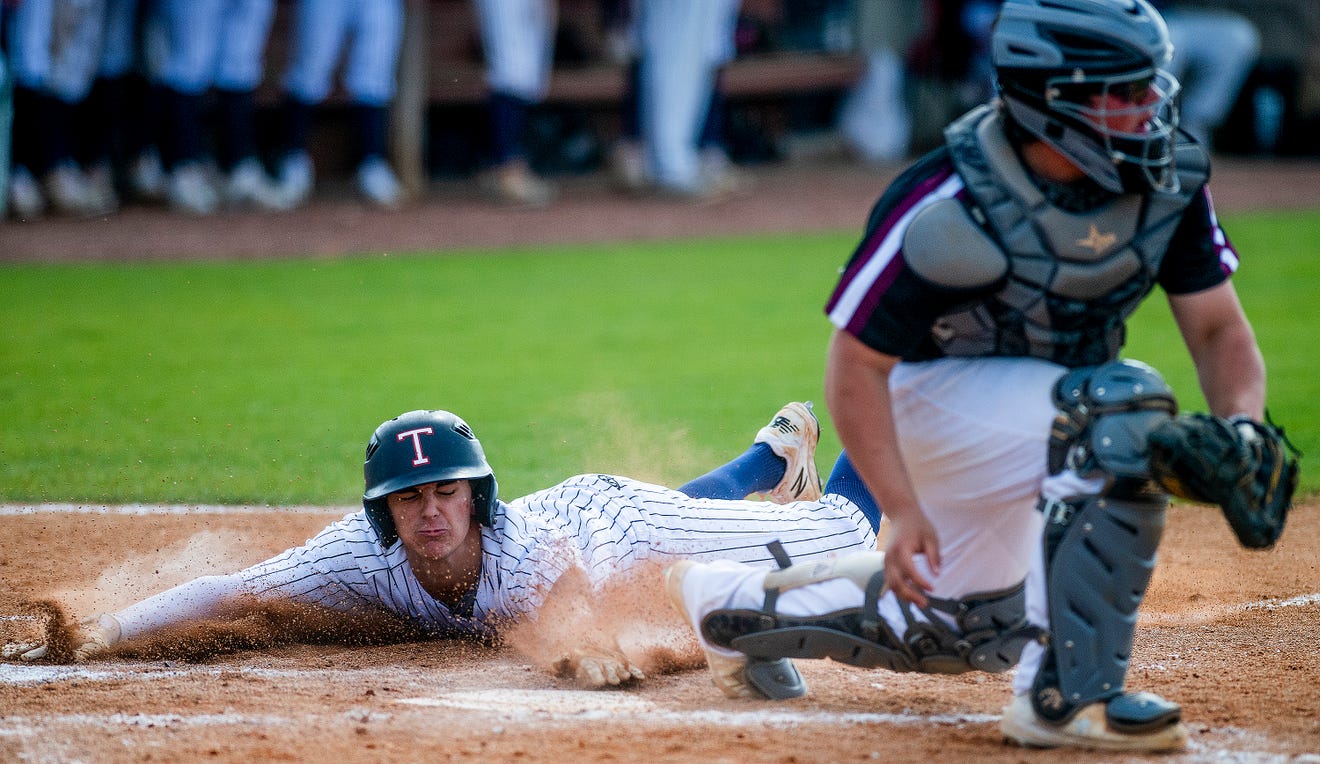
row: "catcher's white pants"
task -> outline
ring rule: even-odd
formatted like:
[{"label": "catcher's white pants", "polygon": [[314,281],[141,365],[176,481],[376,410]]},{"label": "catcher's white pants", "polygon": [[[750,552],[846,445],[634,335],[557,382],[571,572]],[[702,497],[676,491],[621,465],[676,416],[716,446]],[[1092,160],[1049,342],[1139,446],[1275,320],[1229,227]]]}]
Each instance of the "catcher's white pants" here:
[{"label": "catcher's white pants", "polygon": [[[933,583],[932,595],[950,599],[1011,587],[1027,577],[1028,620],[1047,627],[1040,552],[1043,524],[1037,505],[1038,497],[1062,498],[1096,490],[1099,481],[1083,480],[1071,471],[1049,477],[1046,464],[1048,436],[1056,410],[1052,398],[1053,385],[1066,370],[1055,364],[1030,358],[951,358],[897,366],[891,376],[891,392],[901,451],[925,513],[935,527],[940,541],[942,568],[940,575],[932,576],[922,556],[915,561]],[[756,608],[762,605],[765,570],[731,565],[693,573],[684,584],[689,603],[701,614],[717,608]],[[781,612],[796,615],[820,614],[862,605],[862,591],[848,580],[834,580],[782,592],[776,606]],[[899,634],[907,629],[897,601],[888,593],[881,603],[880,612]],[[1030,685],[1041,657],[1039,649],[1026,653],[1016,681]]]}]

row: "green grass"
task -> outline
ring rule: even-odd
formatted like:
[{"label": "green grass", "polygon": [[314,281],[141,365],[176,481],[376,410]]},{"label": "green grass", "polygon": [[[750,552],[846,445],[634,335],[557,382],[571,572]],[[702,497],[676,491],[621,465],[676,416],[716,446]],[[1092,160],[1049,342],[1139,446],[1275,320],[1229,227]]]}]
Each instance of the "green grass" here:
[{"label": "green grass", "polygon": [[[44,266],[6,266],[0,278],[0,501],[353,503],[360,492],[362,449],[375,424],[406,409],[444,407],[464,415],[483,439],[505,495],[520,495],[582,470],[612,471],[675,484],[742,450],[781,401],[821,397],[821,369],[829,327],[820,309],[857,234],[843,233],[260,263]],[[1320,247],[1320,215],[1245,216],[1228,222],[1246,262],[1237,282],[1271,368],[1271,409],[1302,450],[1315,450],[1320,419],[1313,360],[1305,351],[1320,322],[1309,309]],[[1191,366],[1159,298],[1135,317],[1129,354],[1165,370],[1187,408],[1199,407]],[[827,469],[839,446],[828,421],[818,461]]]}]

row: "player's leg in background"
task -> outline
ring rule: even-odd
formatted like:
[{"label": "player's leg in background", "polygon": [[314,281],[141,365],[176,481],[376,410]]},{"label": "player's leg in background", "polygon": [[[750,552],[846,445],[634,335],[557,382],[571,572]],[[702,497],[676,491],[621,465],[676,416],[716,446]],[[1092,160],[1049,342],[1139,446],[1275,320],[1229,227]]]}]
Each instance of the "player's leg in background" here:
[{"label": "player's leg in background", "polygon": [[111,210],[118,207],[119,197],[116,180],[117,168],[123,164],[124,145],[128,131],[127,80],[133,68],[136,50],[135,20],[138,0],[106,0],[99,58],[94,81],[90,92],[80,108],[82,117],[77,121],[84,126],[80,152],[81,162],[86,169],[88,185],[95,203],[103,209]]},{"label": "player's leg in background", "polygon": [[488,116],[490,122],[491,164],[477,179],[484,193],[499,201],[536,206],[550,203],[556,194],[554,188],[531,171],[524,139],[530,108],[544,100],[548,88],[557,16],[555,4],[550,0],[475,0],[483,46],[489,91]]},{"label": "player's leg in background", "polygon": [[388,209],[403,202],[404,191],[389,163],[387,145],[389,110],[396,91],[396,73],[403,32],[403,8],[401,0],[353,0],[353,33],[344,75],[345,87],[352,105],[356,139],[355,158],[358,191],[369,202]]},{"label": "player's leg in background", "polygon": [[164,82],[164,74],[169,56],[169,35],[161,0],[141,0],[137,5],[133,19],[136,68],[129,77],[129,101],[133,118],[128,125],[124,150],[128,164],[127,185],[133,196],[140,201],[159,203],[166,201],[167,179],[163,158],[169,98]]},{"label": "player's leg in background", "polygon": [[9,10],[5,30],[9,72],[12,88],[11,162],[8,183],[8,203],[16,219],[31,219],[40,216],[46,210],[46,199],[39,182],[48,169],[41,135],[45,109],[44,89],[49,76],[51,27],[53,23],[53,0],[34,0]]},{"label": "player's leg in background", "polygon": [[1184,84],[1180,105],[1181,126],[1211,150],[1214,131],[1224,122],[1260,54],[1260,33],[1249,19],[1231,11],[1193,8],[1166,9],[1165,16],[1175,53],[1168,67]]},{"label": "player's leg in background", "polygon": [[[58,210],[77,215],[100,215],[115,211],[117,202],[112,190],[107,197],[94,188],[80,160],[82,132],[76,129],[79,122],[77,116],[87,103],[99,68],[106,18],[106,0],[57,0],[50,49],[51,65],[47,88],[49,113],[42,132],[48,146],[49,171],[45,179],[49,198]],[[108,130],[104,124],[88,126],[99,136]]]},{"label": "player's leg in background", "polygon": [[161,0],[159,9],[165,47],[160,74],[165,116],[161,139],[162,163],[167,174],[166,195],[170,206],[176,210],[199,215],[209,214],[217,208],[220,200],[206,167],[208,144],[203,133],[203,111],[205,95],[212,84],[219,47],[221,16],[225,9],[225,0]]},{"label": "player's leg in background", "polygon": [[283,82],[284,98],[281,117],[283,133],[282,155],[277,162],[276,173],[281,193],[287,206],[299,206],[308,199],[313,190],[315,174],[312,159],[307,150],[310,133],[318,107],[331,91],[333,74],[348,33],[350,0],[298,0],[295,10],[292,49]]},{"label": "player's leg in background", "polygon": [[662,191],[682,198],[701,198],[708,192],[702,177],[697,141],[713,82],[714,71],[708,51],[719,6],[704,0],[642,0],[639,9],[639,35],[641,50],[640,126],[649,164],[653,169],[657,186]]},{"label": "player's leg in background", "polygon": [[739,192],[752,183],[749,177],[735,168],[729,154],[725,133],[725,124],[727,117],[727,99],[721,85],[721,72],[736,56],[736,34],[741,0],[717,0],[718,9],[708,52],[713,70],[710,90],[697,142],[704,184],[713,195]]},{"label": "player's leg in background", "polygon": [[274,0],[226,0],[219,27],[219,54],[214,85],[217,92],[220,130],[217,155],[220,169],[226,176],[224,196],[229,204],[269,210],[284,208],[283,199],[269,176],[258,154],[255,139],[255,94],[264,74],[264,52],[274,12]]}]

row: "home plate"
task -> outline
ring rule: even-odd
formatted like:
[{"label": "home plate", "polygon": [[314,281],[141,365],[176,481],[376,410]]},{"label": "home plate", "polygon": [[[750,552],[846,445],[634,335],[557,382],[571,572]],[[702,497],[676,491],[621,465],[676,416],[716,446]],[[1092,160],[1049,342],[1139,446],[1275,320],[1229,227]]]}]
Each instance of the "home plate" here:
[{"label": "home plate", "polygon": [[633,715],[655,710],[657,706],[650,701],[622,693],[605,691],[565,690],[471,690],[446,693],[431,697],[406,698],[397,702],[411,705],[429,707],[446,707],[505,714],[561,717],[596,718],[618,715]]}]

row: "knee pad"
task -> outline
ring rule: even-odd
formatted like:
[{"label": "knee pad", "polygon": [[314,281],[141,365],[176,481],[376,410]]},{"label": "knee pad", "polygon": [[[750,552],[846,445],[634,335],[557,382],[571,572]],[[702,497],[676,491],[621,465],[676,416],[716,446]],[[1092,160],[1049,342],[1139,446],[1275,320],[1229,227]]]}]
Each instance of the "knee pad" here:
[{"label": "knee pad", "polygon": [[1055,384],[1054,397],[1058,411],[1050,435],[1047,466],[1051,475],[1071,468],[1083,476],[1104,475],[1107,480],[1106,493],[1144,493],[1154,488],[1143,484],[1150,483],[1147,436],[1156,427],[1177,413],[1177,404],[1171,389],[1155,369],[1138,361],[1124,360],[1069,371]]},{"label": "knee pad", "polygon": [[1150,476],[1147,437],[1151,430],[1177,413],[1173,392],[1156,370],[1140,362],[1125,360],[1070,371],[1057,383],[1054,393],[1059,412],[1051,430],[1048,468],[1052,475],[1069,468],[1084,476],[1102,476],[1106,482],[1098,495],[1040,501],[1045,516],[1044,547],[1047,605],[1051,623],[1049,643],[1033,686],[1032,705],[1046,721],[1062,723],[1088,704],[1121,696],[1136,622],[1136,613],[1150,580],[1166,516],[1168,497]]}]

